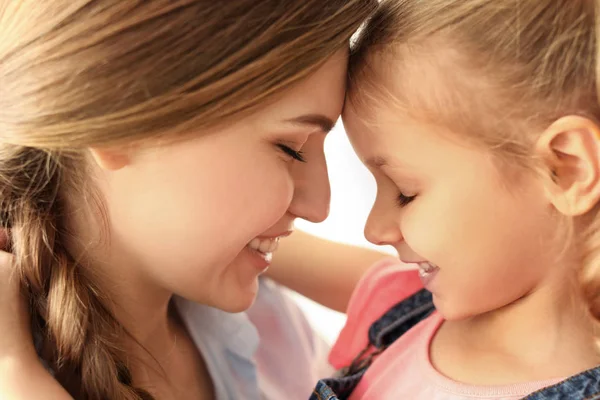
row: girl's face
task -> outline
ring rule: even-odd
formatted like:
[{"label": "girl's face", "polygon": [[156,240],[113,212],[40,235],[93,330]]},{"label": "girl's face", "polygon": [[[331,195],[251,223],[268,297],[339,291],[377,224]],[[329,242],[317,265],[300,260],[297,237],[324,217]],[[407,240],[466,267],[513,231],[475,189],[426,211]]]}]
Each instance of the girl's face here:
[{"label": "girl's face", "polygon": [[[216,131],[204,133],[195,139],[155,149],[133,153],[124,167],[113,170],[101,169],[98,177],[99,185],[107,207],[110,224],[110,263],[120,267],[112,274],[123,277],[117,285],[130,286],[132,291],[152,285],[159,289],[229,311],[240,311],[250,306],[257,291],[257,278],[268,266],[264,253],[275,250],[277,240],[291,233],[296,217],[316,222],[324,220],[328,213],[330,191],[323,149],[325,136],[339,116],[344,101],[347,55],[345,50],[337,53],[316,72],[283,95],[278,101],[253,115]],[[305,162],[294,159],[295,152],[300,152]],[[132,294],[132,298],[144,298],[139,295]]]},{"label": "girl's face", "polygon": [[436,307],[448,319],[465,318],[498,309],[550,284],[552,276],[558,273],[556,247],[552,244],[556,227],[550,202],[546,198],[541,180],[532,173],[515,173],[513,177],[503,173],[489,151],[468,146],[456,139],[456,134],[409,118],[389,104],[367,112],[348,105],[343,112],[344,125],[356,152],[375,177],[378,187],[378,194],[365,229],[366,238],[375,244],[395,246],[402,261],[419,265],[421,276],[433,296]]}]

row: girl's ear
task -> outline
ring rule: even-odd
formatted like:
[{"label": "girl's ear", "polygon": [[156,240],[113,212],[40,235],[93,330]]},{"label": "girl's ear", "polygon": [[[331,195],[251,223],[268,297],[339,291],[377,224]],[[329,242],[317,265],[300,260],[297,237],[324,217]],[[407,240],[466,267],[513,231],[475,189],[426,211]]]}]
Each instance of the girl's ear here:
[{"label": "girl's ear", "polygon": [[566,116],[557,120],[546,129],[536,143],[536,152],[542,157],[548,178],[545,185],[546,193],[549,200],[559,212],[565,215],[574,216],[585,214],[600,200],[600,129],[594,121],[583,117],[575,116]]}]

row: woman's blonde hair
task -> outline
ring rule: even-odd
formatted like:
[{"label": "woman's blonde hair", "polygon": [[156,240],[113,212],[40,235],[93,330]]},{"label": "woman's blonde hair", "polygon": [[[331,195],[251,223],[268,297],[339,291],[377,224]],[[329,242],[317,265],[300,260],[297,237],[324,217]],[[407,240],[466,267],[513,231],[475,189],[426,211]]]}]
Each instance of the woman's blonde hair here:
[{"label": "woman's blonde hair", "polygon": [[134,387],[121,342],[124,331],[111,312],[110,305],[90,274],[66,248],[67,239],[77,233],[70,232],[65,221],[70,211],[66,200],[83,201],[92,195],[87,184],[86,149],[164,138],[172,139],[222,125],[253,112],[276,98],[279,93],[315,71],[325,60],[349,43],[349,38],[376,7],[376,0],[231,0],[225,1],[203,0],[0,0],[0,223],[9,229],[15,264],[31,306],[34,334],[45,342],[43,356],[58,378],[76,397],[90,399],[151,399],[146,391]]},{"label": "woman's blonde hair", "polygon": [[[463,134],[464,138],[493,151],[502,166],[508,165],[540,171],[540,159],[533,154],[533,146],[540,132],[561,116],[580,115],[600,124],[600,0],[383,0],[354,43],[350,58],[348,95],[351,105],[368,109],[383,101],[393,100],[395,105],[411,116]],[[591,222],[581,236],[573,237],[575,219],[566,220],[568,245],[576,245],[581,251],[582,263],[581,278],[584,297],[593,316],[600,320],[600,206],[597,206],[584,217]]]}]

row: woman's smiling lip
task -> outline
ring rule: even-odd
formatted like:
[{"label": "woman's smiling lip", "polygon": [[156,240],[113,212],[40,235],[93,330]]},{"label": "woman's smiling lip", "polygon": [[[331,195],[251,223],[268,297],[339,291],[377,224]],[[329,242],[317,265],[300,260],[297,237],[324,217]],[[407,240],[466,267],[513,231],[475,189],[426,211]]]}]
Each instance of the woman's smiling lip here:
[{"label": "woman's smiling lip", "polygon": [[252,263],[260,273],[265,272],[270,265],[272,260],[273,252],[277,250],[279,241],[281,239],[291,235],[294,231],[290,229],[276,234],[259,236],[254,239],[248,244],[244,250],[250,257]]},{"label": "woman's smiling lip", "polygon": [[295,231],[291,230],[289,230],[279,233],[268,235],[257,236],[258,239],[269,239],[284,238],[289,236]]}]

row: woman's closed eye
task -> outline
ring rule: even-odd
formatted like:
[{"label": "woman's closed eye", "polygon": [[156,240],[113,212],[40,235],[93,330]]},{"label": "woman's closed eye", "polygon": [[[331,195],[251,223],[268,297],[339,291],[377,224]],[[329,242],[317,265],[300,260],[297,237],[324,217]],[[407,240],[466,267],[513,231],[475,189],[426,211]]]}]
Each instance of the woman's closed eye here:
[{"label": "woman's closed eye", "polygon": [[299,150],[295,150],[288,146],[284,144],[277,144],[277,147],[287,155],[291,157],[293,159],[302,162],[306,162],[306,161],[303,155],[303,152]]}]

